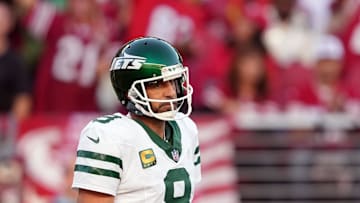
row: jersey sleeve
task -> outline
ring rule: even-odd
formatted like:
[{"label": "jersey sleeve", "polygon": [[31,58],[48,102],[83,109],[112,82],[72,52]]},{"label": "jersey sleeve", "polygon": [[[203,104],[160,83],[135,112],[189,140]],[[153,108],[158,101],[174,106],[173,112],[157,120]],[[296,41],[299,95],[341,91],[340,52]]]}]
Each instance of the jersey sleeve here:
[{"label": "jersey sleeve", "polygon": [[111,129],[107,129],[106,125],[98,122],[93,121],[85,127],[81,133],[77,151],[77,156],[75,164],[74,175],[72,187],[75,188],[90,190],[115,196],[117,192],[120,182],[123,169],[122,164],[121,154],[117,144],[113,142],[111,134],[112,134]]},{"label": "jersey sleeve", "polygon": [[199,183],[201,180],[201,165],[200,146],[198,136],[198,129],[194,121],[187,117],[188,118],[184,118],[183,121],[185,125],[191,133],[193,142],[193,163],[195,168],[194,175],[194,181],[195,183]]},{"label": "jersey sleeve", "polygon": [[198,136],[198,131],[196,126],[195,123],[192,122],[196,131],[195,131],[196,133],[194,137],[194,144],[195,142],[194,149],[193,161],[195,168],[195,183],[199,183],[201,180],[201,161],[200,150],[200,146]]}]

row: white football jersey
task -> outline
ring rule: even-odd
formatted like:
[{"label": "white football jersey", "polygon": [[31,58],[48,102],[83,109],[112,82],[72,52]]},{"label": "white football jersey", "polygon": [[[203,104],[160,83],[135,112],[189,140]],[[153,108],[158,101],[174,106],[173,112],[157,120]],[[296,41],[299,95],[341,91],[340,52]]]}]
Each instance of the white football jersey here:
[{"label": "white football jersey", "polygon": [[83,130],[81,134],[77,151],[77,155],[73,183],[72,187],[94,191],[115,196],[115,203],[159,203],[163,202],[168,203],[187,203],[191,202],[194,194],[195,184],[201,180],[200,157],[199,145],[196,126],[190,118],[185,118],[181,120],[167,122],[168,128],[172,136],[172,142],[167,142],[162,139],[140,121],[136,121],[119,113],[98,118],[90,122]]}]

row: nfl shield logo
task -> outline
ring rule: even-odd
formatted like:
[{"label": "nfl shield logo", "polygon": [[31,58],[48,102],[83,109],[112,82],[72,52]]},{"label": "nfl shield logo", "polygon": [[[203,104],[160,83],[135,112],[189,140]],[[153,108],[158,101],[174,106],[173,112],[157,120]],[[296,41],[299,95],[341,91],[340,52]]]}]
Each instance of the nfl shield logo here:
[{"label": "nfl shield logo", "polygon": [[171,152],[173,160],[177,162],[179,159],[179,151],[177,149],[173,149]]}]

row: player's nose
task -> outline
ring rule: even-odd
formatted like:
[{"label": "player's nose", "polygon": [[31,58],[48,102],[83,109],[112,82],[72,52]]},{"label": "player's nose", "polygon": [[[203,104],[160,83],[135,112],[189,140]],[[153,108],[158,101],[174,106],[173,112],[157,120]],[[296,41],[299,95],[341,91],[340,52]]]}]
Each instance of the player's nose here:
[{"label": "player's nose", "polygon": [[176,98],[176,89],[174,81],[166,81],[164,84],[164,91],[165,89],[164,94],[166,95],[163,95],[167,98]]}]

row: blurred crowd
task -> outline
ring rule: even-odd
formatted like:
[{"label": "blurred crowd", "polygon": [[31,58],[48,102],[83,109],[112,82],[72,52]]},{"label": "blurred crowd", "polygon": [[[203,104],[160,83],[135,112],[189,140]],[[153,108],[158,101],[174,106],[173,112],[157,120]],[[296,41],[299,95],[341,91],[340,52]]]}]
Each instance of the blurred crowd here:
[{"label": "blurred crowd", "polygon": [[[1,131],[1,126],[10,125],[7,120],[2,121],[1,114],[17,120],[23,120],[37,114],[66,114],[76,112],[106,112],[123,111],[111,87],[108,69],[112,58],[121,45],[133,38],[143,36],[154,36],[162,38],[173,44],[179,49],[190,72],[190,81],[194,88],[193,104],[195,112],[213,112],[227,115],[251,109],[257,112],[284,112],[293,110],[314,109],[318,112],[342,112],[360,115],[360,1],[355,0],[183,0],[0,0],[0,161],[11,155],[13,149],[9,148],[14,138],[3,136],[10,133]],[[9,180],[6,172],[20,176],[18,165],[10,160],[0,165],[0,183]],[[18,177],[10,180],[20,181]],[[59,198],[58,202],[67,202]]]},{"label": "blurred crowd", "polygon": [[121,107],[116,100],[109,81],[108,67],[112,57],[120,46],[129,39],[145,35],[161,37],[176,45],[190,70],[190,80],[195,90],[193,102],[195,111],[205,111],[226,113],[237,112],[243,108],[253,108],[258,111],[277,110],[282,111],[294,108],[316,108],[323,112],[359,111],[360,91],[360,65],[360,2],[356,0],[322,0],[318,1],[302,0],[177,0],[8,0],[0,0],[0,96],[0,113],[13,115],[20,120],[36,113],[62,113],[92,111],[105,112],[121,111]]}]

